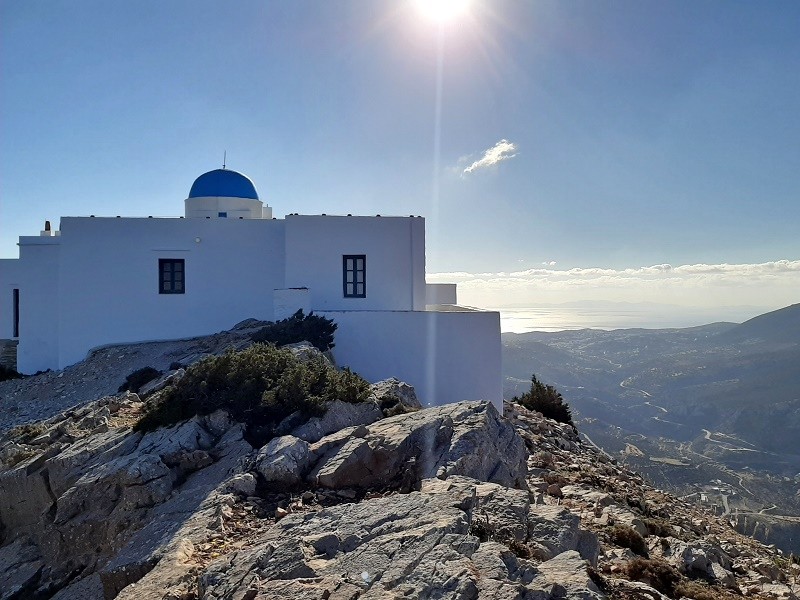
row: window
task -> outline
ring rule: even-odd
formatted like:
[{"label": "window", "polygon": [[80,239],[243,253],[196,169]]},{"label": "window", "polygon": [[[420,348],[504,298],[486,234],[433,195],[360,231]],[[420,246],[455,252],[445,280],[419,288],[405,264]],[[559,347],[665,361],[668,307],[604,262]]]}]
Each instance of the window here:
[{"label": "window", "polygon": [[343,255],[343,283],[344,297],[349,298],[366,298],[366,255]]},{"label": "window", "polygon": [[19,289],[13,289],[13,337],[15,338],[19,337],[19,307]]},{"label": "window", "polygon": [[218,217],[221,218],[227,218],[227,212],[218,212]]},{"label": "window", "polygon": [[185,263],[184,259],[159,259],[159,294],[185,294]]}]

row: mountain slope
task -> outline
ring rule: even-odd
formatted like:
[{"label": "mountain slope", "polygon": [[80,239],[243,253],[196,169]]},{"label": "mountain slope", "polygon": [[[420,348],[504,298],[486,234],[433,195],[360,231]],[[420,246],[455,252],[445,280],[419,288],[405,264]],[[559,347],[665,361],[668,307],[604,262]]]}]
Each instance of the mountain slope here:
[{"label": "mountain slope", "polygon": [[[547,353],[529,357],[540,379],[557,387],[571,405],[581,431],[608,451],[634,465],[659,485],[722,506],[721,497],[727,496],[725,510],[751,512],[769,509],[790,518],[800,517],[800,332],[796,328],[799,304],[736,325],[721,323],[687,329],[539,332],[503,337],[504,370],[507,386],[519,383],[526,372],[526,354],[542,344],[558,350],[559,358],[551,364]],[[796,534],[783,536],[786,551],[800,552],[800,524],[792,524]],[[565,374],[565,363],[592,366]],[[758,527],[758,535],[769,535],[770,527]]]},{"label": "mountain slope", "polygon": [[742,343],[750,341],[769,342],[800,344],[800,302],[784,308],[757,316],[719,335],[716,339],[717,343]]},{"label": "mountain slope", "polygon": [[[388,387],[375,385],[372,401],[358,405],[332,401],[325,413],[302,424],[294,414],[280,424],[272,441],[257,449],[245,440],[248,423],[235,422],[224,409],[144,433],[131,428],[164,391],[154,391],[146,398],[127,392],[85,402],[40,421],[0,431],[0,597],[4,600],[54,599],[109,600],[173,599],[207,600],[439,598],[445,600],[476,598],[543,600],[621,598],[737,598],[740,591],[753,598],[796,598],[800,565],[792,565],[775,550],[735,532],[729,521],[645,484],[641,477],[581,440],[576,429],[508,404],[502,417],[490,402],[467,402],[414,411],[405,388],[405,413],[384,418],[381,407],[404,387],[395,381]],[[18,394],[42,391],[53,383],[49,377],[29,378]],[[107,379],[125,378],[131,365],[109,360]],[[65,374],[79,398],[78,368]],[[224,345],[196,339],[207,350],[224,351]],[[125,356],[132,349],[117,347],[111,356]],[[297,350],[296,360],[318,360]],[[87,380],[88,394],[97,389]]]}]

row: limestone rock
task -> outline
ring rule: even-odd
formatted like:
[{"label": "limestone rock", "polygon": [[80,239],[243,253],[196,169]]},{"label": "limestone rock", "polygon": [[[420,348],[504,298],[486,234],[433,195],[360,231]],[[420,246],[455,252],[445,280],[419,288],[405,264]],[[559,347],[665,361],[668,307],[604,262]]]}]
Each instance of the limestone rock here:
[{"label": "limestone rock", "polygon": [[562,507],[551,505],[535,505],[530,507],[527,517],[529,531],[534,538],[549,551],[550,558],[568,551],[577,551],[582,558],[587,560],[591,565],[596,565],[600,548],[596,536],[581,529],[579,517]]},{"label": "limestone rock", "polygon": [[231,490],[245,497],[255,495],[257,484],[255,477],[250,473],[237,474],[229,481],[228,485]]},{"label": "limestone rock", "polygon": [[[346,597],[373,598],[399,597],[422,598],[455,598],[474,597],[550,599],[548,591],[554,584],[549,578],[567,574],[566,586],[574,598],[600,598],[586,575],[586,563],[575,553],[553,563],[548,577],[530,561],[516,556],[505,543],[482,542],[471,533],[479,505],[505,501],[512,504],[503,520],[509,531],[525,531],[526,492],[455,476],[446,481],[425,480],[421,491],[341,505],[315,513],[287,515],[262,536],[251,550],[215,561],[201,576],[201,597],[208,600],[225,598],[332,597],[337,592],[347,593]],[[578,589],[581,569],[585,585],[583,596]]]},{"label": "limestone rock", "polygon": [[33,589],[45,565],[40,554],[30,540],[19,538],[0,549],[0,598],[12,598],[24,596],[26,591]]},{"label": "limestone rock", "polygon": [[282,346],[282,348],[289,350],[295,357],[304,362],[320,359],[328,361],[324,353],[323,353],[309,342],[307,340]]},{"label": "limestone rock", "polygon": [[[26,380],[37,392],[28,394],[15,381],[1,384],[16,398],[0,416],[2,422],[42,413],[39,421],[0,435],[0,596],[90,600],[155,598],[213,600],[281,598],[315,599],[458,598],[550,600],[602,598],[598,585],[611,597],[659,600],[666,598],[647,583],[628,581],[635,556],[628,548],[616,546],[606,534],[615,523],[627,523],[645,535],[651,558],[682,577],[701,575],[695,582],[711,598],[725,588],[756,598],[797,598],[799,571],[774,549],[734,532],[730,525],[686,501],[650,487],[638,475],[581,441],[575,429],[509,404],[504,418],[488,403],[468,402],[380,418],[375,407],[319,428],[307,439],[284,435],[256,451],[244,439],[245,424],[236,424],[224,410],[145,434],[130,431],[142,407],[136,395],[104,396],[87,404],[74,395],[78,379],[88,382],[91,393],[118,382],[130,369],[149,364],[163,370],[176,359],[217,353],[249,342],[245,329],[185,342],[100,350],[84,365]],[[143,349],[168,347],[170,354],[157,358]],[[561,494],[546,494],[550,485],[559,487]],[[58,404],[63,394],[73,403]]]},{"label": "limestone rock", "polygon": [[446,478],[452,475],[463,475],[512,487],[526,488],[525,475],[526,452],[523,442],[509,424],[502,419],[490,402],[462,402],[383,419],[365,428],[358,437],[348,436],[335,438],[335,442],[324,438],[310,448],[316,464],[308,477],[319,485],[328,488],[351,487],[381,487],[404,480],[413,486],[424,478],[435,477]]},{"label": "limestone rock", "polygon": [[259,450],[256,460],[256,469],[267,482],[279,484],[285,486],[290,486],[299,483],[311,462],[308,442],[290,435],[275,438]]},{"label": "limestone rock", "polygon": [[578,552],[571,550],[561,553],[552,559],[542,563],[538,567],[544,577],[553,587],[551,592],[553,597],[562,598],[569,600],[596,600],[605,597],[591,580],[588,574],[586,561],[582,559]]},{"label": "limestone rock", "polygon": [[369,398],[381,407],[384,412],[394,414],[422,409],[422,407],[416,395],[414,387],[395,378],[391,378],[374,383],[371,386]]},{"label": "limestone rock", "polygon": [[327,409],[324,415],[320,417],[313,417],[306,422],[291,431],[291,435],[311,443],[316,442],[325,436],[349,427],[371,424],[383,417],[383,413],[375,402],[351,403],[336,400],[327,404]]},{"label": "limestone rock", "polygon": [[185,374],[185,369],[182,368],[170,371],[151,381],[145,384],[139,388],[138,393],[141,397],[145,397],[169,386],[175,385]]}]

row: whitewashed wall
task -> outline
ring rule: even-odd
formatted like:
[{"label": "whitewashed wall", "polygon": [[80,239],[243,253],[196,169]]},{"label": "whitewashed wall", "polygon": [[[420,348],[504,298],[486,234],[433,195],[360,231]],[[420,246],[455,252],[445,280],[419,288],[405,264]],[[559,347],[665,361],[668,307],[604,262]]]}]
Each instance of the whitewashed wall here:
[{"label": "whitewashed wall", "polygon": [[428,283],[426,286],[426,305],[457,305],[457,284],[445,283],[438,283],[432,284]]},{"label": "whitewashed wall", "polygon": [[[26,236],[19,239],[20,255],[17,271],[20,291],[20,341],[17,351],[17,367],[20,372],[32,373],[54,367],[57,361],[59,340],[58,314],[58,277],[60,246],[60,237]],[[10,290],[7,295],[10,299]]]},{"label": "whitewashed wall", "polygon": [[260,219],[265,217],[263,202],[254,199],[219,197],[197,197],[184,200],[185,210],[185,217],[190,218],[219,218],[219,212],[227,212],[227,218],[231,219],[241,217],[248,219]]},{"label": "whitewashed wall", "polygon": [[[286,287],[309,287],[311,295],[311,306],[315,311],[326,310],[408,310],[425,307],[425,256],[424,219],[417,217],[357,217],[289,215],[286,219]],[[343,298],[342,256],[349,254],[366,254],[367,298]]]},{"label": "whitewashed wall", "polygon": [[[258,219],[63,218],[61,224],[62,253],[59,280],[61,303],[59,368],[81,360],[89,349],[105,344],[177,338],[206,334],[228,328],[244,318],[271,319],[273,314],[273,289],[284,287],[284,222]],[[186,294],[158,294],[158,262],[159,258],[185,258]]]},{"label": "whitewashed wall", "polygon": [[323,315],[334,320],[338,325],[335,337],[334,355],[339,366],[348,366],[372,382],[394,376],[413,385],[423,405],[438,405],[465,400],[485,399],[491,401],[502,411],[501,347],[499,313],[478,311],[461,312],[403,311],[386,312],[378,311],[357,312],[327,311]]}]

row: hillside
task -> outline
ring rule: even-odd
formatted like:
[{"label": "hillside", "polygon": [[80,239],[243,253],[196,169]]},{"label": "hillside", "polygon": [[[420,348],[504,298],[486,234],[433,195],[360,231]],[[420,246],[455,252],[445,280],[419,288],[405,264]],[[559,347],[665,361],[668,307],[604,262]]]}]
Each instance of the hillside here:
[{"label": "hillside", "polygon": [[[576,411],[581,431],[605,449],[640,470],[658,485],[705,503],[719,512],[753,514],[741,528],[789,551],[800,552],[800,456],[800,332],[798,328],[799,304],[754,318],[740,325],[721,323],[687,329],[583,331],[503,335],[505,390],[506,398],[522,391],[531,372],[560,389]],[[776,519],[753,526],[763,508],[771,510]],[[543,344],[561,355],[554,363],[540,349]],[[523,370],[528,358],[530,373]]]},{"label": "hillside", "polygon": [[758,316],[732,328],[720,334],[716,339],[717,343],[732,343],[767,342],[797,344],[800,339],[800,304],[794,304],[787,307]]},{"label": "hillside", "polygon": [[[329,402],[327,413],[303,423],[293,415],[278,427],[278,436],[259,448],[249,444],[248,423],[238,423],[224,409],[149,432],[131,429],[144,412],[187,376],[173,371],[147,393],[114,393],[92,401],[82,400],[125,378],[133,365],[123,359],[132,356],[167,365],[180,354],[191,375],[201,356],[249,346],[242,330],[160,346],[147,345],[110,348],[67,370],[0,385],[0,408],[16,408],[18,422],[23,399],[37,395],[43,404],[25,414],[46,413],[47,419],[10,428],[7,419],[0,442],[0,598],[119,599],[418,598],[733,598],[742,592],[753,598],[794,598],[799,569],[774,549],[736,533],[729,521],[647,485],[639,476],[579,438],[574,429],[508,404],[502,417],[489,402],[467,402],[420,410],[409,387],[393,380],[373,385],[368,400],[360,404]],[[319,360],[317,351],[302,345],[292,350],[297,361]],[[74,407],[45,407],[67,393]],[[86,375],[101,362],[107,370],[92,379]]]},{"label": "hillside", "polygon": [[[249,346],[242,332],[226,332],[210,338],[166,344],[159,349],[151,345],[110,348],[65,371],[0,385],[0,409],[16,408],[16,415],[0,428],[0,599],[222,599],[519,598],[534,599],[651,598],[797,598],[800,568],[776,550],[735,532],[730,521],[647,485],[641,477],[580,438],[573,428],[508,404],[503,416],[488,402],[467,402],[420,410],[410,387],[393,380],[372,385],[365,403],[328,402],[326,414],[306,420],[293,415],[279,424],[271,441],[255,448],[249,425],[220,409],[151,431],[133,429],[142,415],[207,364],[199,356]],[[186,366],[139,390],[92,397],[134,370],[124,357],[135,356],[166,366],[180,355]],[[321,360],[318,352],[303,344],[293,348],[289,365]],[[45,418],[9,428],[23,413]],[[74,406],[48,405],[66,393]],[[91,364],[107,370],[89,378]],[[22,407],[37,397],[44,405]]]}]

